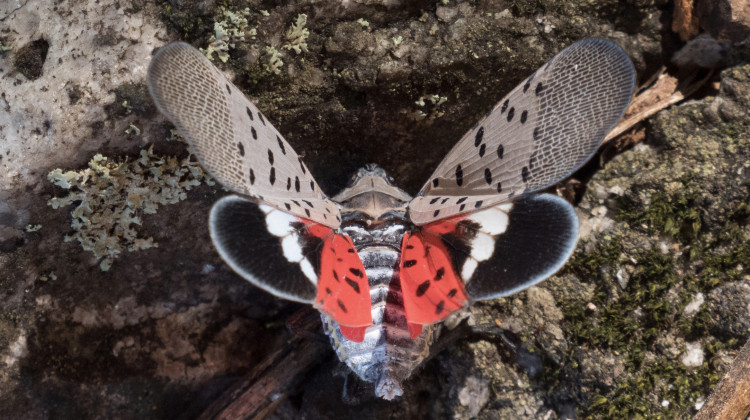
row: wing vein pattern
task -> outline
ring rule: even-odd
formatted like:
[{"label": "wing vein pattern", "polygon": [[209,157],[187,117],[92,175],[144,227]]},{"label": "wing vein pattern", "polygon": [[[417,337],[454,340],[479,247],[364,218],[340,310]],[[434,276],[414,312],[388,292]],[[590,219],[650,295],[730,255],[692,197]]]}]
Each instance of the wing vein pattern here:
[{"label": "wing vein pattern", "polygon": [[256,198],[279,209],[333,228],[338,228],[340,224],[339,207],[332,201],[327,199],[298,155],[251,101],[197,50],[187,43],[174,43],[160,49],[152,60],[148,73],[149,90],[159,109],[188,141],[201,164],[225,187],[235,192]]},{"label": "wing vein pattern", "polygon": [[456,144],[408,207],[410,220],[419,226],[441,219],[511,201],[522,194],[541,190],[560,181],[582,166],[595,152],[604,136],[622,116],[632,96],[634,87],[635,73],[631,62],[623,50],[609,41],[598,39],[586,39],[572,45],[561,52],[507,95]]}]

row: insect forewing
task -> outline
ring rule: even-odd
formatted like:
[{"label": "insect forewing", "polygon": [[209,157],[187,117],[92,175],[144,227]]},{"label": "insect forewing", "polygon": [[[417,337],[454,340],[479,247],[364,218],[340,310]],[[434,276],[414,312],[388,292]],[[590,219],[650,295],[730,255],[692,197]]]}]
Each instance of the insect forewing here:
[{"label": "insect forewing", "polygon": [[298,155],[251,101],[197,50],[188,44],[177,42],[161,48],[152,60],[148,73],[149,89],[160,111],[171,121],[188,141],[202,165],[225,187],[238,193],[251,196],[282,210],[336,229],[340,223],[339,206],[327,199]]},{"label": "insect forewing", "polygon": [[584,164],[593,154],[606,134],[622,116],[630,101],[634,87],[635,73],[631,61],[620,47],[608,41],[599,39],[585,39],[566,48],[507,95],[455,145],[409,206],[409,217],[417,226],[459,214],[477,210],[512,200],[523,193],[541,190],[560,181]]}]

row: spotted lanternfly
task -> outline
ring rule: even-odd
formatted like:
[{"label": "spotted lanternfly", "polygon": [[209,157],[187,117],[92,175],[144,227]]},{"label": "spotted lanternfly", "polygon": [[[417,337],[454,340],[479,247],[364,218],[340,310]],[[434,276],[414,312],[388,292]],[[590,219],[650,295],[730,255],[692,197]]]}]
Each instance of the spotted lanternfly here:
[{"label": "spotted lanternfly", "polygon": [[377,396],[390,399],[402,394],[401,382],[424,360],[442,319],[474,302],[509,295],[535,284],[556,272],[571,255],[578,237],[578,222],[572,206],[558,196],[533,193],[557,183],[584,164],[625,111],[634,89],[634,68],[621,48],[602,39],[586,39],[566,48],[507,95],[457,143],[414,199],[396,186],[381,168],[370,164],[357,173],[348,188],[329,200],[321,190],[302,160],[254,104],[197,50],[183,42],[162,47],[153,59],[148,72],[149,89],[159,108],[186,138],[203,166],[225,187],[239,194],[223,197],[210,212],[210,235],[221,257],[242,277],[277,297],[311,304],[321,312],[324,327],[340,359],[365,381],[374,382]]}]

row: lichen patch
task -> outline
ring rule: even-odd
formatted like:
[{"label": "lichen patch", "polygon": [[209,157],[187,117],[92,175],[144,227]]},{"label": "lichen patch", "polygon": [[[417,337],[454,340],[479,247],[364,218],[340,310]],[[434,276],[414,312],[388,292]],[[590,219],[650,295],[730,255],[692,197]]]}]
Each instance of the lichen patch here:
[{"label": "lichen patch", "polygon": [[97,154],[89,161],[88,168],[78,171],[65,171],[56,168],[47,175],[49,181],[68,191],[67,195],[50,199],[47,204],[55,209],[71,206],[71,226],[73,233],[65,236],[65,242],[78,241],[84,250],[92,252],[100,262],[101,271],[107,271],[122,252],[130,252],[158,246],[151,237],[144,237],[137,230],[143,216],[156,213],[160,206],[176,203],[185,199],[188,191],[204,182],[213,183],[200,166],[185,159],[181,160],[175,157],[158,157],[150,148],[141,150],[139,159],[119,161]]}]

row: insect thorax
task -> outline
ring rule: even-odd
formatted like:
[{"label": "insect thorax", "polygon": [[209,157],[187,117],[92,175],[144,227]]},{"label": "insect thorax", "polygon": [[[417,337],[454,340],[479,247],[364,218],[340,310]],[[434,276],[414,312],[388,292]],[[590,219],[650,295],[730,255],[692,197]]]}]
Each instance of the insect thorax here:
[{"label": "insect thorax", "polygon": [[403,236],[410,225],[405,216],[405,206],[410,199],[408,194],[394,186],[385,171],[375,165],[369,165],[359,170],[348,187],[333,199],[342,205],[342,229],[352,240],[365,268],[370,288],[373,324],[366,331],[364,340],[359,343],[348,340],[344,337],[335,321],[323,315],[323,325],[340,359],[345,363],[363,380],[375,383],[377,396],[390,399],[402,394],[400,383],[429,355],[429,347],[437,335],[433,326],[425,326],[418,338],[412,340],[406,321],[399,275],[399,266]]}]

